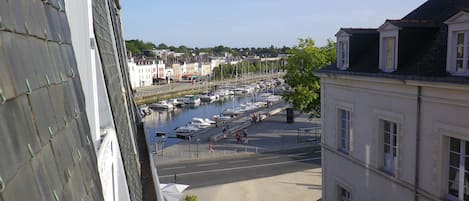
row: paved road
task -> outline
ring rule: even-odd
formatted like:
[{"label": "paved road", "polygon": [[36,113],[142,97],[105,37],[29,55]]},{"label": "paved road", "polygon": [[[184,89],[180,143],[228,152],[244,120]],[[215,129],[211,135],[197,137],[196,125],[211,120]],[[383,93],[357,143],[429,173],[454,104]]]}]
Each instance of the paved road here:
[{"label": "paved road", "polygon": [[174,174],[176,174],[176,182],[190,185],[193,188],[197,188],[241,181],[267,177],[310,169],[320,167],[320,151],[319,147],[304,147],[301,148],[262,154],[258,154],[211,160],[184,162],[168,165],[164,165],[158,166],[158,170],[159,178],[161,183],[169,183],[174,182]]}]

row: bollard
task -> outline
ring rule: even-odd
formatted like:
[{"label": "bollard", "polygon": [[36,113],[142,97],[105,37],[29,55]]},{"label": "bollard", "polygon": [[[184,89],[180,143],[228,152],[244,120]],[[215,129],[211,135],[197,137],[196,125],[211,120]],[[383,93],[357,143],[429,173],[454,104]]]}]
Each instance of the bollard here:
[{"label": "bollard", "polygon": [[174,182],[176,185],[177,182],[177,178],[176,180],[177,176],[175,172],[174,174]]},{"label": "bollard", "polygon": [[245,147],[245,152],[247,152],[247,147]]}]

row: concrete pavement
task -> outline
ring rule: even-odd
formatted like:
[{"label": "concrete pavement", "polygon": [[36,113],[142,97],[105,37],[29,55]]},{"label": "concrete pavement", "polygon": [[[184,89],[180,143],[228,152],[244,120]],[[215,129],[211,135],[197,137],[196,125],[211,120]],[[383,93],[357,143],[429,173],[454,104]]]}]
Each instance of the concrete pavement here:
[{"label": "concrete pavement", "polygon": [[285,201],[289,200],[302,201],[317,201],[321,196],[321,190],[322,186],[321,177],[321,168],[315,168],[297,172],[257,179],[243,181],[214,186],[199,188],[190,188],[184,193],[187,195],[196,195],[200,201],[217,201],[221,200],[226,201]]},{"label": "concrete pavement", "polygon": [[[286,112],[283,110],[276,114],[261,122],[253,124],[247,127],[248,135],[248,144],[238,142],[233,134],[227,138],[212,144],[213,152],[209,151],[209,136],[219,135],[222,133],[223,125],[221,125],[217,128],[213,128],[193,137],[191,141],[187,141],[167,147],[163,151],[159,151],[155,158],[157,165],[172,163],[180,161],[211,158],[218,157],[227,157],[239,154],[249,154],[261,152],[265,152],[304,146],[313,146],[318,144],[321,138],[315,138],[312,133],[298,133],[298,128],[319,127],[319,119],[310,120],[307,114],[300,114],[296,113],[294,123],[286,123]],[[247,117],[243,117],[228,123],[231,128],[235,128],[240,125],[249,120]],[[273,107],[268,109],[269,111],[276,109]],[[279,108],[283,105],[277,105]]]},{"label": "concrete pavement", "polygon": [[[304,146],[313,146],[317,147],[320,138],[311,133],[298,132],[298,128],[320,127],[320,123],[319,119],[310,120],[306,114],[300,114],[296,113],[294,123],[286,123],[286,111],[282,111],[265,120],[247,127],[248,133],[248,144],[238,143],[233,136],[213,144],[214,152],[209,152],[207,140],[209,136],[222,132],[222,126],[214,129],[198,137],[204,137],[204,142],[200,141],[198,144],[184,142],[165,149],[165,156],[160,155],[156,155],[157,165],[161,165],[181,162],[182,160],[205,159],[217,157],[228,158],[232,156],[234,160],[244,154],[254,154],[257,152],[266,152]],[[301,170],[296,172],[258,178],[247,178],[242,181],[229,182],[224,184],[198,187],[191,187],[184,193],[187,195],[196,195],[198,200],[209,201],[236,201],[240,200],[247,201],[283,201],[287,200],[308,201],[315,201],[321,197],[321,168],[311,167],[311,169]],[[240,118],[239,120],[229,123],[233,126],[237,124],[242,124],[245,119]]]}]

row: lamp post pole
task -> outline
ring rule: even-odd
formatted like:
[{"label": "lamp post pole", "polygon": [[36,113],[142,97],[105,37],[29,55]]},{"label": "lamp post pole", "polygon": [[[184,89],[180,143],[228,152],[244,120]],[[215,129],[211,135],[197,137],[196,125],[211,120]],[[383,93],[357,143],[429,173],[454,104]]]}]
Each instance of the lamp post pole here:
[{"label": "lamp post pole", "polygon": [[165,139],[165,135],[163,135],[161,136],[162,140],[161,138],[162,142],[162,147],[161,148],[162,152],[162,156],[164,159],[164,149]]},{"label": "lamp post pole", "polygon": [[201,138],[197,138],[197,142],[196,147],[197,153],[196,154],[198,159],[199,156],[199,152],[198,150],[200,139]]}]

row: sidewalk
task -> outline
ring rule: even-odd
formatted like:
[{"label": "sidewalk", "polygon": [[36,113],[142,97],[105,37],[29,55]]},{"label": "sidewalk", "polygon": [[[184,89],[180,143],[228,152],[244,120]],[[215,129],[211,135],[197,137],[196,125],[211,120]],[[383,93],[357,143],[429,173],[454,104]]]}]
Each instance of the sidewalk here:
[{"label": "sidewalk", "polygon": [[261,200],[276,201],[284,201],[288,200],[301,201],[317,201],[321,196],[321,187],[322,183],[321,176],[321,168],[316,168],[297,172],[269,177],[226,184],[201,188],[190,189],[185,192],[186,195],[196,195],[198,200],[209,201],[216,201],[220,200],[227,201],[257,201]]},{"label": "sidewalk", "polygon": [[[312,127],[320,125],[319,119],[314,119],[310,121],[307,114],[295,114],[295,123],[286,123],[286,112],[283,110],[278,113],[269,117],[265,120],[261,122],[253,124],[247,127],[248,135],[248,144],[237,142],[236,137],[232,135],[222,140],[212,144],[213,152],[209,152],[209,144],[208,140],[210,136],[218,135],[222,134],[223,124],[216,128],[212,128],[192,137],[191,141],[186,141],[166,148],[158,153],[155,157],[157,164],[164,164],[173,163],[186,160],[193,160],[220,157],[230,157],[237,156],[241,154],[252,154],[260,152],[266,152],[285,149],[289,149],[304,146],[317,146],[319,139],[308,143],[298,143],[298,128]],[[248,117],[242,117],[228,123],[231,129],[241,125],[247,121],[249,122]],[[274,110],[282,105],[278,105],[269,109],[269,111]],[[303,137],[308,138],[308,136],[300,136]]]}]

